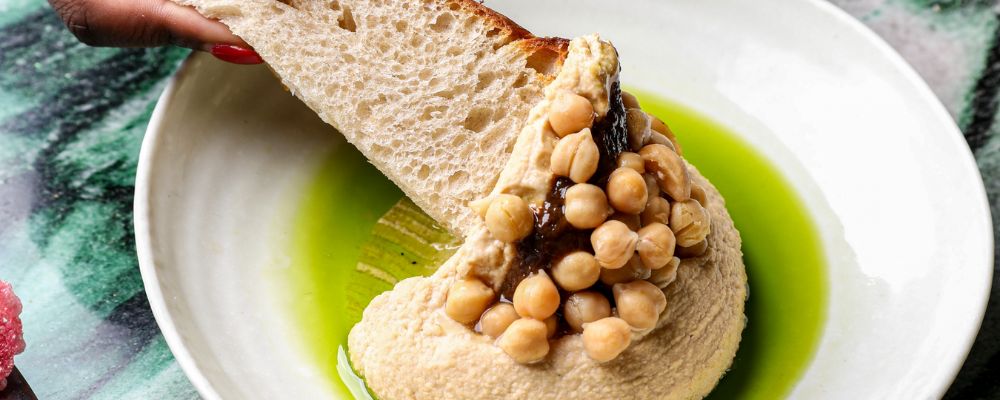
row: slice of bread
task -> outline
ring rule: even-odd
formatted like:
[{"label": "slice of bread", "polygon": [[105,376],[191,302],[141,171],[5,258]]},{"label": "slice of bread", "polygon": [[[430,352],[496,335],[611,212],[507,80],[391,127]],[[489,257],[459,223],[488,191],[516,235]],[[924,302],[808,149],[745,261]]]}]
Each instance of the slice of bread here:
[{"label": "slice of bread", "polygon": [[476,220],[467,204],[489,193],[503,168],[530,109],[542,98],[542,88],[555,76],[565,56],[568,41],[556,38],[537,38],[505,17],[472,0],[434,0],[414,1],[368,0],[174,0],[197,8],[203,15],[220,20],[261,54],[287,88],[339,131],[425,211],[463,238],[470,232]]}]

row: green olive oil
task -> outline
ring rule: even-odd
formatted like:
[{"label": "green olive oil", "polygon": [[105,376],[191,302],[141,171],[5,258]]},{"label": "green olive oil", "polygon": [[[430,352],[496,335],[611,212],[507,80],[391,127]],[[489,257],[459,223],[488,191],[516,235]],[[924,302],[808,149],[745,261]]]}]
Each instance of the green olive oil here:
[{"label": "green olive oil", "polygon": [[[825,315],[826,288],[824,258],[817,230],[796,193],[770,163],[727,129],[680,105],[642,95],[643,108],[667,122],[678,135],[686,158],[718,187],[741,234],[751,293],[747,303],[748,322],[735,363],[710,397],[721,399],[769,399],[785,397],[808,365],[817,346]],[[353,374],[343,352],[351,326],[361,319],[361,312],[371,299],[408,276],[428,275],[452,253],[458,242],[401,195],[400,191],[369,164],[352,147],[339,146],[309,184],[299,205],[292,242],[292,265],[289,277],[290,290],[296,294],[293,311],[302,340],[317,366],[345,396],[367,396],[362,383]]]},{"label": "green olive oil", "polygon": [[350,398],[349,381],[338,374],[338,353],[342,345],[346,348],[347,334],[354,323],[360,320],[359,305],[348,303],[348,294],[356,290],[388,290],[392,286],[378,280],[358,282],[353,276],[363,244],[372,236],[372,228],[378,219],[402,197],[402,192],[379,172],[352,146],[345,144],[334,149],[307,186],[297,211],[291,241],[292,262],[288,275],[288,290],[291,295],[293,316],[304,347],[316,365],[345,398]]},{"label": "green olive oil", "polygon": [[720,125],[678,104],[657,100],[650,96],[640,96],[644,110],[663,119],[678,136],[685,158],[716,186],[725,199],[727,207],[741,236],[750,289],[746,312],[748,321],[734,365],[709,397],[715,399],[774,399],[786,396],[806,369],[816,349],[825,319],[826,301],[826,266],[818,232],[801,200],[779,171],[746,143]]}]

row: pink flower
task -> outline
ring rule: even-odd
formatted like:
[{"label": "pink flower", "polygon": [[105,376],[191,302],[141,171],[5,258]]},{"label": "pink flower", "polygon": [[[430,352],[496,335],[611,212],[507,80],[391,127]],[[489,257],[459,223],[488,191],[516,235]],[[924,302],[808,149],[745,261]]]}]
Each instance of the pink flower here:
[{"label": "pink flower", "polygon": [[13,292],[11,285],[4,281],[0,280],[0,391],[6,387],[6,378],[12,373],[14,356],[21,353],[25,347],[25,343],[23,339],[22,323],[19,317],[22,307],[20,300]]}]

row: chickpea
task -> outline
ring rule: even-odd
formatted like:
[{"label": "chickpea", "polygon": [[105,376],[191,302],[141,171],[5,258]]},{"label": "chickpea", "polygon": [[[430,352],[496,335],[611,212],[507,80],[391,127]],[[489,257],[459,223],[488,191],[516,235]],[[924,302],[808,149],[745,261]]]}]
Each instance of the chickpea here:
[{"label": "chickpea", "polygon": [[661,223],[656,222],[647,225],[638,231],[639,239],[637,246],[637,252],[644,266],[654,270],[662,268],[673,258],[676,242],[673,232],[665,225]]},{"label": "chickpea", "polygon": [[614,269],[602,269],[600,275],[600,281],[607,285],[611,285],[645,279],[649,277],[651,273],[650,269],[645,267],[638,256],[634,255],[622,268]]},{"label": "chickpea", "polygon": [[650,127],[651,121],[646,113],[637,108],[633,108],[626,111],[626,122],[628,141],[629,147],[634,150],[640,149],[648,140],[652,131]]},{"label": "chickpea", "polygon": [[469,206],[476,215],[485,220],[486,215],[489,207],[492,202],[493,198],[491,197],[487,197],[469,202]]},{"label": "chickpea", "polygon": [[648,280],[662,289],[666,287],[676,280],[678,270],[680,262],[679,258],[675,256],[664,267],[654,271],[652,273]]},{"label": "chickpea", "polygon": [[582,338],[585,351],[589,357],[599,362],[605,362],[613,360],[630,346],[632,332],[628,323],[622,319],[614,317],[608,317],[587,324],[584,328]]},{"label": "chickpea", "polygon": [[679,143],[676,138],[676,135],[672,131],[663,121],[658,118],[654,116],[650,116],[652,121],[651,122],[651,129],[655,132],[660,134],[667,138],[671,143],[673,148],[679,155],[683,155],[682,149]]},{"label": "chickpea", "polygon": [[508,303],[499,303],[483,313],[480,321],[480,325],[482,333],[494,338],[501,336],[510,324],[520,318],[512,305]]},{"label": "chickpea", "polygon": [[598,187],[594,185],[583,183],[578,183],[569,188],[566,193],[564,214],[567,221],[574,227],[578,229],[590,229],[595,228],[601,225],[611,213],[605,193]]},{"label": "chickpea", "polygon": [[672,130],[659,118],[650,114],[649,116],[651,120],[651,129],[661,134],[669,136],[673,136]]},{"label": "chickpea", "polygon": [[641,226],[641,221],[638,215],[622,213],[623,212],[616,212],[609,217],[609,219],[619,221],[625,224],[630,230],[635,231],[639,230]]},{"label": "chickpea", "polygon": [[573,294],[568,297],[563,308],[563,316],[567,323],[574,332],[583,332],[583,324],[595,321],[611,316],[611,309],[609,301],[603,294],[593,291],[582,291]]},{"label": "chickpea", "polygon": [[650,134],[647,141],[646,141],[645,145],[653,144],[657,144],[665,146],[671,150],[676,152],[676,148],[674,147],[674,143],[670,141],[667,137],[655,131],[650,131]]},{"label": "chickpea", "polygon": [[522,239],[530,234],[533,228],[534,216],[527,203],[518,196],[507,194],[500,194],[494,198],[486,212],[485,222],[488,229],[494,237],[504,242],[512,243]]},{"label": "chickpea", "polygon": [[625,91],[621,91],[621,95],[622,101],[624,108],[629,109],[637,109],[641,108],[637,98],[629,92]]},{"label": "chickpea", "polygon": [[519,283],[515,290],[513,297],[513,302],[515,309],[520,316],[539,320],[543,320],[554,314],[560,304],[560,295],[555,285],[544,271],[540,271],[524,279]]},{"label": "chickpea", "polygon": [[628,168],[632,169],[641,174],[644,174],[645,172],[644,162],[641,157],[638,153],[630,152],[623,152],[619,154],[617,166],[619,168]]},{"label": "chickpea", "polygon": [[545,322],[528,318],[515,320],[497,341],[497,345],[515,361],[522,364],[534,363],[542,360],[549,352],[548,329]]},{"label": "chickpea", "polygon": [[692,199],[674,203],[671,209],[670,222],[670,227],[675,233],[677,244],[683,247],[690,247],[704,240],[710,232],[710,214],[698,202]]},{"label": "chickpea", "polygon": [[648,198],[647,202],[655,197],[659,197],[661,192],[658,182],[654,173],[644,173],[643,176],[644,181],[647,187],[647,194]]},{"label": "chickpea", "polygon": [[678,246],[675,252],[677,256],[685,258],[696,257],[703,255],[707,251],[708,247],[708,242],[707,238],[694,245],[687,247]]},{"label": "chickpea", "polygon": [[692,184],[691,191],[691,198],[695,200],[704,207],[708,206],[707,192],[705,190],[701,185]]},{"label": "chickpea", "polygon": [[617,269],[602,269],[600,277],[601,282],[607,285],[612,285],[618,283],[624,283],[636,280],[639,275],[639,272],[628,266]]},{"label": "chickpea", "polygon": [[584,251],[575,251],[564,256],[556,261],[552,268],[552,275],[557,284],[566,291],[578,291],[589,287],[596,283],[600,275],[601,267],[593,255]]},{"label": "chickpea", "polygon": [[547,338],[551,338],[555,335],[558,330],[558,318],[554,315],[542,321],[545,323],[547,331]]},{"label": "chickpea", "polygon": [[609,200],[612,207],[619,211],[631,214],[640,214],[645,207],[647,200],[647,190],[645,182],[641,174],[630,168],[619,168],[611,173],[607,186]]},{"label": "chickpea", "polygon": [[681,201],[686,200],[690,197],[691,183],[687,168],[680,156],[666,146],[658,144],[651,144],[643,147],[639,153],[645,161],[646,170],[653,173],[659,184],[660,188],[675,200]]},{"label": "chickpea", "polygon": [[555,99],[552,101],[549,113],[549,123],[553,130],[560,138],[570,134],[592,126],[595,116],[593,106],[589,100],[577,94],[567,91],[563,91],[556,95]]},{"label": "chickpea", "polygon": [[638,280],[628,283],[615,284],[612,289],[619,317],[624,320],[631,326],[637,329],[651,329],[655,327],[661,313],[666,307],[666,299],[664,293],[655,285],[644,280]]},{"label": "chickpea", "polygon": [[595,257],[600,265],[604,268],[611,269],[617,269],[623,267],[634,254],[636,244],[638,240],[638,235],[632,231],[622,222],[611,220],[603,223],[592,232],[591,237],[591,243],[595,253]]},{"label": "chickpea", "polygon": [[550,159],[550,170],[556,175],[568,177],[576,183],[583,183],[590,179],[596,171],[598,166],[598,161],[600,157],[598,148],[592,137],[590,129],[584,129],[578,133],[570,134],[559,140],[554,149]]},{"label": "chickpea", "polygon": [[669,217],[671,209],[671,205],[666,199],[657,196],[656,198],[651,198],[646,207],[640,215],[640,220],[642,225],[649,225],[655,223],[659,223],[665,225],[669,223]]},{"label": "chickpea", "polygon": [[445,310],[447,315],[456,321],[465,324],[471,324],[477,321],[483,313],[495,300],[495,295],[493,290],[477,279],[473,278],[468,278],[457,281],[450,287],[446,302]]}]

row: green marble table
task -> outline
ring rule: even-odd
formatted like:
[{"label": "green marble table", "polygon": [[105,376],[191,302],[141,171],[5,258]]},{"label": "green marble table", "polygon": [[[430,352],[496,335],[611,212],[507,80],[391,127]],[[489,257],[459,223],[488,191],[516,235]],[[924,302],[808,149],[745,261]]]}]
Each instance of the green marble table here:
[{"label": "green marble table", "polygon": [[[24,303],[23,319],[28,347],[15,363],[37,396],[43,399],[105,398],[110,399],[150,398],[155,399],[194,398],[198,395],[172,357],[149,310],[136,261],[131,214],[134,176],[141,139],[157,97],[187,51],[180,49],[95,49],[78,44],[42,0],[0,0],[0,279],[11,281]],[[870,26],[905,56],[924,77],[957,120],[980,164],[995,216],[1000,215],[1000,126],[997,122],[1000,71],[1000,7],[995,0],[835,0],[838,5]],[[958,399],[1000,399],[1000,286],[996,282],[982,330],[969,358],[947,397]],[[19,398],[26,392],[23,385],[16,385],[0,395],[0,400]]]}]

